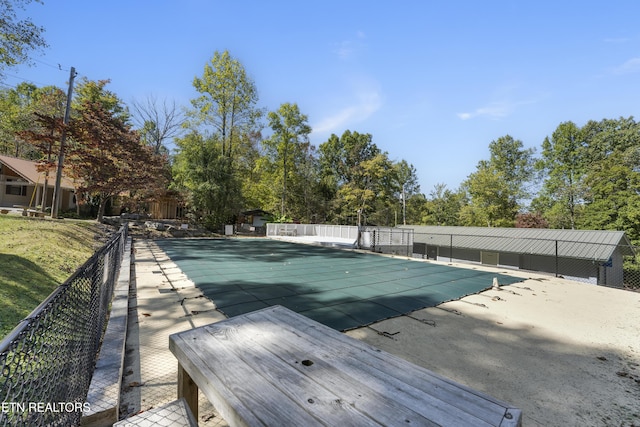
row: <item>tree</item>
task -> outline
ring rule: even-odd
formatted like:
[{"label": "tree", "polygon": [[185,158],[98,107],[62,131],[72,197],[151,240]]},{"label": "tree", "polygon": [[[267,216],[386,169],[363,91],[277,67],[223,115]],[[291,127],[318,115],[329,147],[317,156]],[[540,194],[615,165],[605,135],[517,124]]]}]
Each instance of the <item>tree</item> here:
[{"label": "tree", "polygon": [[44,211],[48,197],[48,182],[50,174],[55,171],[56,165],[55,159],[59,150],[59,144],[63,127],[63,116],[66,103],[66,94],[60,89],[54,86],[49,86],[42,88],[37,88],[33,93],[33,104],[28,110],[32,115],[28,129],[16,132],[17,137],[32,146],[33,158],[39,160],[38,171],[44,173],[43,189],[41,197],[41,206]]},{"label": "tree", "polygon": [[454,226],[459,225],[459,217],[462,206],[463,196],[460,192],[453,191],[447,188],[446,184],[442,183],[437,183],[429,194],[430,198],[427,205],[427,210],[426,214],[423,218],[422,223],[430,225],[449,226]]},{"label": "tree", "polygon": [[[303,184],[293,188],[294,193],[303,191],[311,183],[305,178],[309,178],[302,174],[307,171],[304,166],[308,159],[311,148],[308,137],[311,132],[307,116],[301,113],[297,104],[283,103],[277,111],[268,113],[269,124],[274,134],[263,142],[267,154],[279,173],[281,192],[281,202],[280,211],[283,218],[287,212],[287,193],[292,190],[287,185],[290,180]],[[298,212],[292,212],[289,208],[289,213],[299,217]]]},{"label": "tree", "polygon": [[510,134],[496,139],[489,144],[490,156],[489,162],[505,179],[509,189],[512,204],[518,204],[520,200],[529,196],[528,187],[528,183],[532,179],[534,170],[534,164],[533,160],[534,148],[525,149],[521,140],[515,140]]},{"label": "tree", "polygon": [[17,9],[23,9],[33,0],[0,0],[0,82],[4,75],[3,71],[5,68],[28,62],[30,52],[36,50],[47,47],[47,44],[42,36],[44,29],[34,24],[29,18],[23,19],[19,19],[17,15]]},{"label": "tree", "polygon": [[127,107],[117,95],[113,92],[105,89],[106,85],[112,82],[108,79],[93,81],[83,77],[76,86],[75,91],[76,95],[72,102],[73,114],[80,114],[84,109],[95,109],[95,104],[100,104],[101,109],[108,112],[114,118],[128,124],[131,118]]},{"label": "tree", "polygon": [[543,217],[540,213],[522,213],[517,215],[515,227],[518,228],[548,228],[549,224]]},{"label": "tree", "polygon": [[112,92],[105,90],[106,81],[96,82],[86,81],[78,87],[80,96],[76,99],[77,111],[70,124],[68,131],[73,143],[69,145],[66,165],[71,176],[75,178],[78,184],[77,193],[82,194],[87,198],[97,199],[98,208],[97,221],[102,222],[107,202],[121,193],[164,186],[161,172],[163,159],[153,155],[152,149],[141,142],[138,134],[132,130],[126,118],[125,110]]},{"label": "tree", "polygon": [[183,125],[184,119],[180,109],[177,108],[175,101],[170,103],[165,100],[161,102],[154,97],[150,96],[142,101],[133,101],[134,119],[137,125],[143,141],[148,145],[152,146],[156,154],[165,154],[169,152],[166,146],[167,141],[179,135]]},{"label": "tree", "polygon": [[470,202],[461,208],[460,217],[463,226],[508,227],[513,227],[518,208],[512,189],[502,172],[497,169],[491,162],[481,161],[478,165],[476,172],[472,173],[462,185],[461,189],[468,195]]},{"label": "tree", "polygon": [[633,242],[640,242],[640,167],[640,124],[630,117],[615,120],[605,119],[598,122],[590,121],[583,127],[585,159],[588,164],[584,171],[583,185],[584,189],[584,206],[577,224],[582,228],[624,230]]},{"label": "tree", "polygon": [[205,66],[203,76],[194,78],[193,86],[201,95],[191,101],[194,110],[188,111],[188,117],[193,120],[190,127],[206,126],[213,126],[213,132],[219,135],[222,155],[232,159],[242,134],[255,129],[257,121],[263,113],[255,107],[258,100],[258,94],[254,82],[250,79],[241,63],[230,55],[228,51],[220,52],[216,51],[210,63]]},{"label": "tree", "polygon": [[178,152],[173,167],[174,182],[177,188],[188,193],[190,202],[190,207],[205,223],[208,228],[215,229],[226,221],[232,214],[222,205],[229,192],[236,193],[240,190],[240,184],[234,177],[226,174],[228,158],[222,154],[221,144],[216,134],[208,138],[197,132],[191,132],[182,137],[177,139]]},{"label": "tree", "polygon": [[34,99],[37,88],[34,84],[22,82],[14,89],[8,89],[0,92],[0,110],[2,113],[0,116],[0,144],[3,153],[18,157],[33,159],[39,157],[39,153],[30,145],[25,143],[20,137],[20,133],[29,130],[32,126],[33,114],[35,110],[34,106],[35,102]]},{"label": "tree", "polygon": [[406,226],[407,220],[406,210],[407,200],[420,192],[420,186],[418,182],[417,172],[414,166],[403,159],[399,162],[394,164],[398,181],[398,186],[401,190],[398,198],[401,202],[402,217],[402,221]]},{"label": "tree", "polygon": [[488,161],[483,160],[478,163],[477,171],[471,174],[462,186],[471,202],[461,210],[461,218],[465,225],[488,226],[503,226],[512,227],[521,204],[520,200],[528,196],[527,185],[533,175],[533,149],[524,149],[522,142],[507,135],[489,143],[490,157]]},{"label": "tree", "polygon": [[[184,177],[190,162],[198,160],[190,154],[205,151],[215,156],[217,171],[215,175],[218,181],[197,183],[193,182],[192,186],[205,187],[212,191],[220,191],[213,198],[218,202],[213,210],[206,209],[208,217],[207,222],[210,227],[217,227],[232,219],[243,204],[243,198],[241,192],[242,174],[250,164],[249,159],[254,159],[256,137],[259,133],[259,119],[263,112],[255,107],[258,97],[255,85],[239,61],[231,57],[228,51],[215,53],[210,63],[205,66],[203,76],[194,78],[193,85],[201,95],[191,101],[192,109],[188,111],[185,126],[189,133],[177,141],[178,149],[176,160],[180,165],[175,171]],[[220,145],[215,149],[208,147],[189,147],[202,142]],[[213,179],[211,174],[198,175],[203,179]],[[194,200],[192,206],[205,206]],[[188,149],[189,153],[182,156],[183,149]]]},{"label": "tree", "polygon": [[531,205],[538,211],[541,211],[550,224],[552,228],[575,228],[579,211],[583,201],[584,193],[583,179],[586,171],[587,159],[583,135],[579,128],[572,122],[564,122],[559,125],[553,133],[551,138],[546,137],[542,144],[542,158],[535,166],[546,175],[541,192]]},{"label": "tree", "polygon": [[345,183],[338,191],[337,198],[343,209],[347,212],[358,212],[361,217],[360,225],[369,223],[381,225],[393,225],[395,218],[395,207],[397,207],[397,198],[395,197],[398,193],[396,171],[393,164],[389,159],[386,152],[381,152],[369,159],[364,160],[354,168],[354,180]]},{"label": "tree", "polygon": [[370,164],[363,164],[381,154],[381,150],[373,143],[371,134],[361,134],[357,132],[352,132],[347,130],[339,137],[333,133],[328,140],[319,146],[322,191],[325,197],[329,202],[334,217],[328,219],[344,223],[349,221],[349,219],[368,214],[364,209],[367,201],[373,199],[374,194],[371,188],[372,182],[372,177],[366,174],[363,166],[374,166]]}]

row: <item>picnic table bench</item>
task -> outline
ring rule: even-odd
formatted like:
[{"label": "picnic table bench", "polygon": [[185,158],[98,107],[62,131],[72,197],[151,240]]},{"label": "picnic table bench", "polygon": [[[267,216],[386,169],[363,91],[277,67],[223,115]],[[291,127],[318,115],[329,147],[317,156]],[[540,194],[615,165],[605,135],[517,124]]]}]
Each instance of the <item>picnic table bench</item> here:
[{"label": "picnic table bench", "polygon": [[231,426],[396,425],[521,426],[521,410],[339,332],[280,306],[273,306],[202,327],[171,335],[168,346],[178,360],[178,398],[184,398],[197,418],[199,388]]},{"label": "picnic table bench", "polygon": [[40,217],[44,217],[45,213],[31,208],[30,206],[22,205],[13,205],[14,208],[21,209],[22,211],[22,216]]}]

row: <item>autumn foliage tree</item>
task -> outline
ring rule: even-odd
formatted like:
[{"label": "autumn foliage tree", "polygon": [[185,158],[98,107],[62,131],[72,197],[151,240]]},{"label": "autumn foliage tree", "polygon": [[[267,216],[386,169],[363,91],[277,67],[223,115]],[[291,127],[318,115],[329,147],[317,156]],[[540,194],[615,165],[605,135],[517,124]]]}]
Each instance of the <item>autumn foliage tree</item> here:
[{"label": "autumn foliage tree", "polygon": [[[115,196],[124,193],[130,193],[154,186],[165,187],[161,173],[164,157],[153,154],[153,148],[142,143],[137,132],[133,131],[127,120],[127,115],[117,108],[109,108],[109,103],[87,97],[78,102],[77,115],[71,121],[68,132],[73,142],[69,147],[66,164],[70,175],[78,181],[77,192],[85,197],[95,199],[98,206],[97,221],[102,222],[107,202]],[[106,82],[98,82],[98,89],[102,90]]]}]

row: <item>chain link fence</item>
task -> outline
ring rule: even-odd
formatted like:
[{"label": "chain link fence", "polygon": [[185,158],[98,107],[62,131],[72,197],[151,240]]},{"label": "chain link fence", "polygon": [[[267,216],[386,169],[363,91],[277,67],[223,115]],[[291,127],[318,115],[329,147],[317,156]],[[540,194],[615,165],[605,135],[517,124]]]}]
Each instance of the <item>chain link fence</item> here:
[{"label": "chain link fence", "polygon": [[412,256],[414,243],[414,231],[410,229],[404,229],[388,227],[375,227],[367,226],[362,228],[360,243],[360,247],[364,249],[369,249],[374,252],[403,256]]},{"label": "chain link fence", "polygon": [[98,251],[64,283],[60,286],[7,336],[0,344],[0,426],[66,426],[79,425],[87,394],[108,315],[109,306],[127,237],[126,224]]}]

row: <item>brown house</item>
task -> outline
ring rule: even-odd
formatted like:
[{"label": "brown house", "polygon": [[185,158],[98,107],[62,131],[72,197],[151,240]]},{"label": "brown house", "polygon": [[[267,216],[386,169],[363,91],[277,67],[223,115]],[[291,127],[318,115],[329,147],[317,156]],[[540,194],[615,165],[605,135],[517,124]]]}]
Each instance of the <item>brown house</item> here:
[{"label": "brown house", "polygon": [[[30,207],[43,206],[44,199],[44,207],[51,207],[55,183],[55,174],[50,173],[47,180],[45,173],[37,171],[37,162],[26,160],[0,154],[0,207],[26,206]],[[63,175],[61,182],[62,197],[60,207],[61,211],[75,209],[76,203],[74,194],[75,188],[71,180]]]}]

